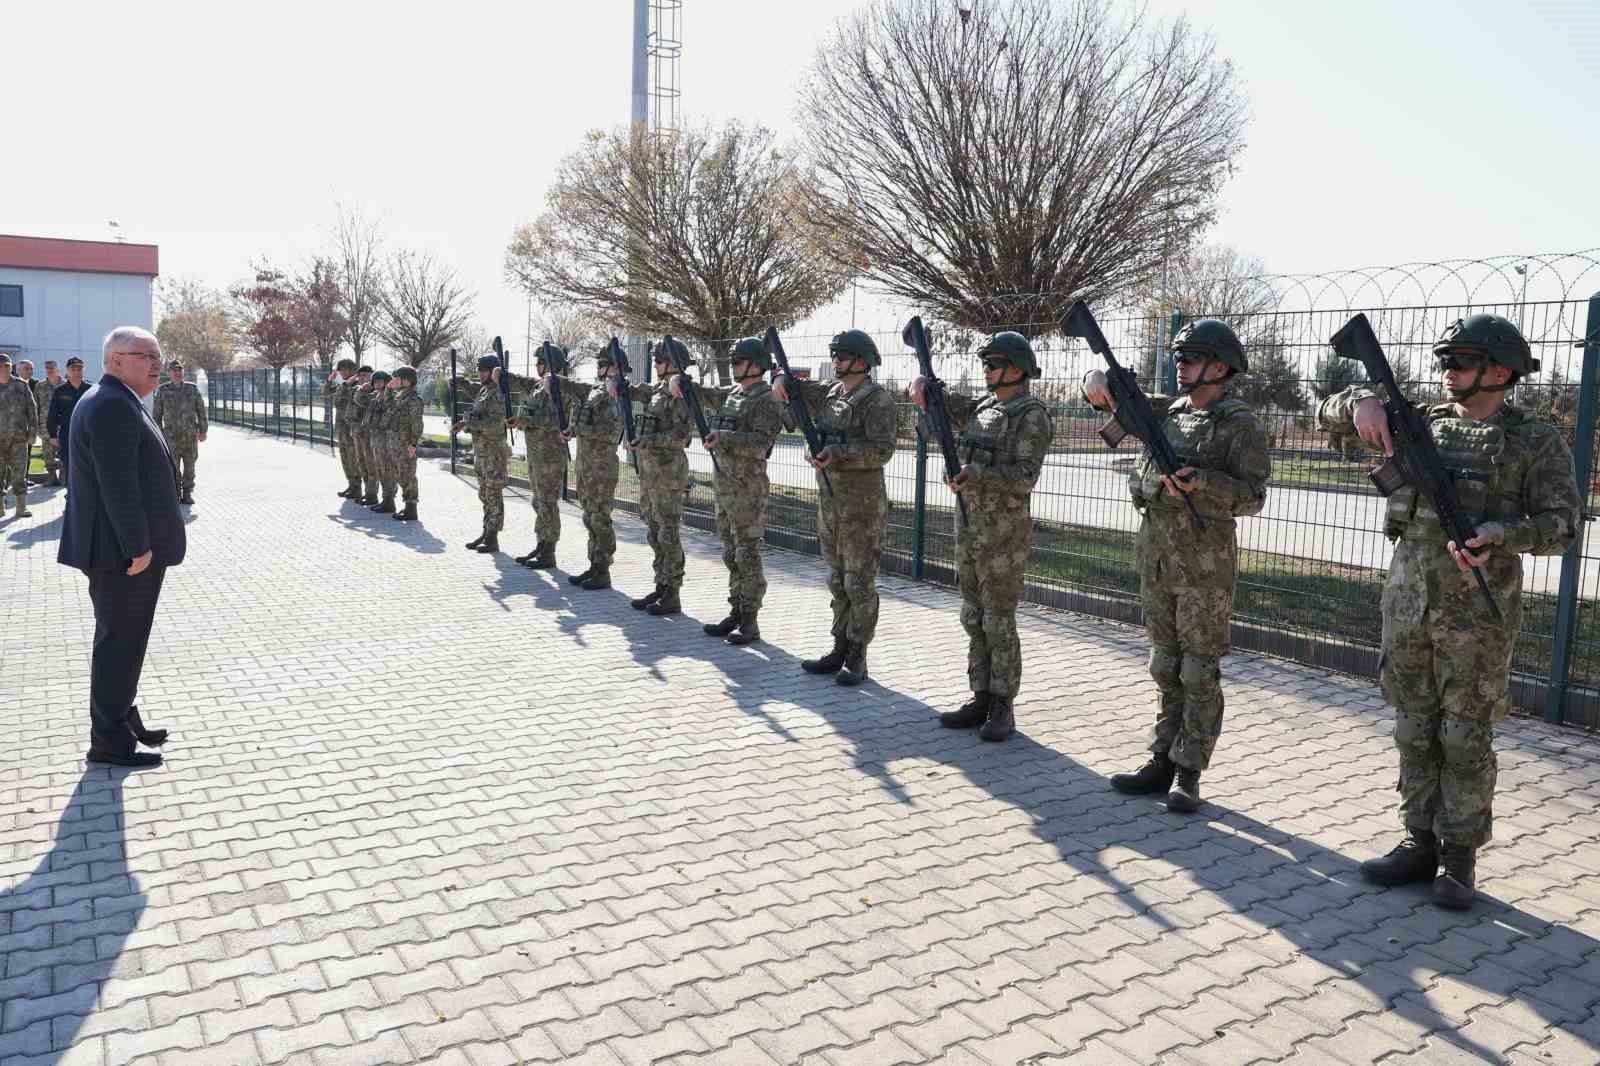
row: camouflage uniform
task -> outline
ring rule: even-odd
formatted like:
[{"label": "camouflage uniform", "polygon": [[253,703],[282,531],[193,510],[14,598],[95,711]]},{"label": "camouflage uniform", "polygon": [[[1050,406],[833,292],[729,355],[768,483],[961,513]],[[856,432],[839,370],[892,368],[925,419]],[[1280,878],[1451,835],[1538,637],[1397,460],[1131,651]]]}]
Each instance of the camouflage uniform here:
[{"label": "camouflage uniform", "polygon": [[714,481],[717,530],[722,543],[724,563],[729,572],[729,604],[734,615],[753,614],[761,610],[767,585],[763,570],[762,549],[770,488],[766,462],[783,424],[783,409],[767,383],[759,380],[747,389],[741,386],[701,388],[702,404],[717,413],[707,419],[711,429],[721,435],[715,452],[719,465]]},{"label": "camouflage uniform", "polygon": [[18,512],[24,511],[30,443],[38,427],[38,413],[32,389],[14,375],[4,386],[0,386],[0,493],[4,493],[8,486],[15,499]]},{"label": "camouflage uniform", "polygon": [[46,473],[53,478],[56,476],[56,460],[54,448],[50,445],[46,426],[46,420],[52,389],[48,382],[40,378],[35,378],[27,382],[33,395],[38,413],[38,417],[34,435],[40,441],[43,461]]},{"label": "camouflage uniform", "polygon": [[181,498],[191,496],[195,481],[195,470],[199,449],[198,436],[207,432],[208,427],[205,400],[194,383],[185,381],[182,385],[170,380],[157,389],[153,403],[153,417],[162,430],[175,465],[179,471],[179,489]]},{"label": "camouflage uniform", "polygon": [[355,414],[354,397],[358,386],[354,376],[339,384],[325,382],[322,388],[322,396],[332,403],[335,419],[335,427],[339,456],[348,487],[353,489],[359,486],[362,480],[362,469],[356,443],[353,418]]},{"label": "camouflage uniform", "polygon": [[393,420],[395,409],[394,399],[385,382],[385,387],[375,387],[373,397],[368,406],[368,445],[375,475],[380,491],[380,500],[392,504],[396,492],[398,472],[394,463],[389,441],[394,429]]},{"label": "camouflage uniform", "polygon": [[654,580],[657,588],[675,591],[682,587],[685,563],[679,528],[688,482],[687,448],[692,435],[691,420],[681,400],[673,398],[667,388],[676,371],[657,383],[630,385],[631,398],[645,402],[645,409],[636,420],[640,466],[640,507],[647,526],[647,538],[654,554]]},{"label": "camouflage uniform", "polygon": [[970,690],[1012,701],[1021,683],[1021,655],[1015,619],[1031,548],[1030,498],[1053,436],[1052,422],[1044,403],[1028,392],[1002,403],[991,395],[978,400],[947,392],[946,409],[961,434],[958,444],[961,460],[974,470],[961,495],[966,505],[967,521],[957,512],[957,550],[958,578],[962,599],[961,622],[969,637],[968,671]]},{"label": "camouflage uniform", "polygon": [[373,427],[371,423],[372,406],[377,389],[369,383],[353,390],[350,401],[350,415],[351,435],[362,491],[361,498],[368,501],[377,501],[380,489],[377,466],[370,451]]},{"label": "camouflage uniform", "polygon": [[503,489],[506,484],[510,450],[506,437],[506,410],[498,384],[492,380],[481,386],[470,412],[465,416],[465,431],[473,435],[473,462],[483,514],[483,533],[485,538],[495,538],[504,525]]},{"label": "camouflage uniform", "polygon": [[554,548],[560,537],[560,495],[570,457],[566,442],[562,439],[553,398],[543,380],[537,383],[521,406],[518,416],[526,444],[531,503],[535,516],[536,543]]},{"label": "camouflage uniform", "polygon": [[797,390],[814,417],[824,447],[835,447],[841,455],[827,466],[828,481],[818,473],[818,534],[822,555],[830,567],[829,586],[832,604],[832,635],[837,639],[864,646],[872,642],[880,610],[876,584],[882,538],[890,510],[883,469],[894,456],[896,432],[896,401],[875,381],[868,379],[850,391],[844,385],[791,379],[789,388]]},{"label": "camouflage uniform", "polygon": [[583,383],[563,376],[561,382],[568,404],[570,428],[577,438],[575,487],[583,513],[583,523],[588,535],[588,560],[590,572],[608,574],[617,548],[611,513],[621,465],[616,451],[622,426],[616,400],[609,395],[604,384]]},{"label": "camouflage uniform", "polygon": [[418,498],[417,461],[410,451],[422,437],[424,427],[423,400],[414,385],[392,391],[386,411],[387,425],[385,444],[389,470],[407,506],[415,504]]},{"label": "camouflage uniform", "polygon": [[1194,467],[1198,486],[1189,496],[1206,525],[1198,530],[1184,503],[1164,490],[1159,471],[1146,451],[1129,480],[1134,506],[1144,514],[1135,543],[1146,627],[1152,643],[1149,671],[1157,685],[1160,705],[1149,749],[1185,770],[1206,770],[1220,733],[1224,708],[1219,661],[1231,648],[1231,616],[1237,564],[1236,517],[1259,514],[1264,505],[1270,463],[1267,432],[1248,406],[1225,387],[1224,395],[1203,410],[1193,408],[1189,397],[1150,396],[1150,402],[1182,464]]},{"label": "camouflage uniform", "polygon": [[[1396,708],[1395,742],[1400,754],[1400,820],[1408,830],[1434,833],[1442,843],[1477,849],[1492,838],[1492,800],[1498,767],[1492,745],[1494,726],[1510,712],[1509,669],[1520,621],[1523,570],[1518,554],[1559,555],[1574,541],[1579,527],[1580,505],[1571,453],[1555,428],[1508,404],[1484,422],[1465,417],[1454,403],[1417,406],[1426,417],[1443,462],[1454,471],[1461,512],[1467,522],[1504,536],[1481,569],[1503,618],[1493,622],[1472,574],[1461,572],[1445,547],[1448,539],[1428,499],[1407,485],[1388,497],[1384,532],[1396,545],[1381,601],[1383,625],[1380,683],[1386,699]],[[1368,386],[1353,386],[1324,400],[1318,415],[1322,429],[1352,434],[1356,407],[1373,393]]]}]

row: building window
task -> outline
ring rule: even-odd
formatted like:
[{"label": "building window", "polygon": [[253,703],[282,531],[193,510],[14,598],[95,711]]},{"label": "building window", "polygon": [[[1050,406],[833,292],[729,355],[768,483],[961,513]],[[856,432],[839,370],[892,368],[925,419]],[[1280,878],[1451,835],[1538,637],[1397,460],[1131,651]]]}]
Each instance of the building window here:
[{"label": "building window", "polygon": [[0,317],[23,317],[23,294],[21,285],[7,284],[0,284]]}]

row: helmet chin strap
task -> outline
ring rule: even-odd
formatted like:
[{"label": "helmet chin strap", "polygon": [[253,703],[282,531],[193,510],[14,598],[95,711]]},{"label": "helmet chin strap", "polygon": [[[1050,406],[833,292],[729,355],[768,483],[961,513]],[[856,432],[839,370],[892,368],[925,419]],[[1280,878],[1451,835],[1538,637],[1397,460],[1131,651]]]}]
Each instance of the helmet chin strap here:
[{"label": "helmet chin strap", "polygon": [[1481,393],[1490,392],[1504,392],[1510,389],[1513,383],[1509,381],[1498,385],[1483,384],[1483,376],[1489,364],[1486,362],[1478,368],[1471,385],[1465,389],[1448,389],[1453,401],[1459,403],[1468,400]]},{"label": "helmet chin strap", "polygon": [[841,372],[836,372],[836,376],[840,378],[862,376],[866,376],[869,370],[864,360],[857,356],[852,356],[847,368]]},{"label": "helmet chin strap", "polygon": [[[1002,388],[1024,384],[1027,379],[1027,375],[1019,370],[1018,375],[1015,379],[1008,379],[1004,376],[999,380],[992,384],[986,386],[988,391],[994,392]],[[1016,370],[1014,364],[1008,364],[1008,370]]]}]

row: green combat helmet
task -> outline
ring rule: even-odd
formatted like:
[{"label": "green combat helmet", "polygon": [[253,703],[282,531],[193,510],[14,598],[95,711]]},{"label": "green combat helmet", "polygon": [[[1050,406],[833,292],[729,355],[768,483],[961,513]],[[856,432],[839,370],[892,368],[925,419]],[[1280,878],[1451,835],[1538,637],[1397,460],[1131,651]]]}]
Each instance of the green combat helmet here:
[{"label": "green combat helmet", "polygon": [[594,357],[597,366],[615,366],[609,343],[601,347]]},{"label": "green combat helmet", "polygon": [[417,373],[415,369],[409,366],[402,366],[393,371],[393,377],[401,380],[414,387],[417,380]]},{"label": "green combat helmet", "polygon": [[1042,372],[1030,343],[1021,333],[1007,330],[995,333],[987,339],[977,353],[977,357],[997,356],[1005,359],[1032,378],[1037,379],[1041,377]]},{"label": "green combat helmet", "polygon": [[1452,323],[1432,348],[1433,356],[1438,356],[1457,351],[1479,354],[1519,375],[1534,373],[1540,369],[1540,361],[1532,356],[1529,344],[1512,322],[1498,315],[1487,313],[1479,313]]},{"label": "green combat helmet", "polygon": [[730,362],[744,359],[755,363],[764,373],[773,370],[773,359],[767,351],[763,339],[756,337],[748,337],[741,340],[735,345],[730,354]]},{"label": "green combat helmet", "polygon": [[564,375],[568,373],[569,364],[566,350],[547,340],[535,351],[535,359],[545,363],[547,373]]},{"label": "green combat helmet", "polygon": [[1248,363],[1244,348],[1234,330],[1228,324],[1216,319],[1200,319],[1186,323],[1172,341],[1171,352],[1196,352],[1218,360],[1238,373],[1248,373]]},{"label": "green combat helmet", "polygon": [[850,329],[835,335],[830,342],[829,349],[830,355],[836,356],[841,354],[864,360],[869,367],[880,366],[881,360],[875,343],[869,334],[857,329]]},{"label": "green combat helmet", "polygon": [[670,336],[666,336],[663,340],[652,345],[651,356],[656,359],[666,359],[677,371],[687,371],[691,364],[691,356],[685,344]]}]

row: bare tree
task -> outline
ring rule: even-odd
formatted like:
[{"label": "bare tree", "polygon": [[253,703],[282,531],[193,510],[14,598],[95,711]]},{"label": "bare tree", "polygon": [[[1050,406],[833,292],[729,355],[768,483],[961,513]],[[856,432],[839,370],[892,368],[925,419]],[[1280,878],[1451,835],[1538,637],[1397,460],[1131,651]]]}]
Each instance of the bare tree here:
[{"label": "bare tree", "polygon": [[252,280],[238,284],[231,289],[241,341],[263,365],[276,369],[302,361],[311,348],[311,342],[298,313],[293,281],[283,272],[263,259],[253,267],[254,273]]},{"label": "bare tree", "polygon": [[352,357],[361,365],[375,342],[384,284],[381,237],[377,223],[349,205],[338,204],[334,235],[337,280],[344,298],[344,312],[347,323],[345,339],[352,349]]},{"label": "bare tree", "polygon": [[162,314],[156,332],[164,353],[210,374],[223,371],[233,363],[239,343],[223,295],[193,278],[179,278],[160,283],[160,303]]},{"label": "bare tree", "polygon": [[472,318],[473,295],[459,280],[454,269],[438,261],[431,253],[403,250],[392,254],[388,261],[374,337],[396,353],[407,366],[421,367],[449,347]]},{"label": "bare tree", "polygon": [[345,298],[338,280],[339,272],[337,264],[321,256],[314,258],[309,269],[293,281],[296,311],[323,373],[331,372],[336,354],[349,333],[349,320],[345,311]]},{"label": "bare tree", "polygon": [[645,137],[626,130],[596,133],[558,168],[542,215],[516,230],[506,254],[506,276],[539,301],[644,331],[713,342],[719,380],[728,381],[727,339],[789,325],[829,302],[848,283],[849,271],[814,253],[810,238],[791,218],[802,175],[776,148],[771,130],[731,123],[719,129],[696,127],[671,137]]},{"label": "bare tree", "polygon": [[607,323],[589,313],[567,307],[541,307],[534,310],[531,357],[543,341],[547,340],[568,350],[569,365],[572,373],[603,348],[612,336],[624,332],[620,327]]},{"label": "bare tree", "polygon": [[1030,325],[1046,330],[1074,299],[1105,301],[1151,278],[1175,234],[1200,234],[1216,217],[1218,191],[1243,147],[1245,110],[1233,71],[1183,20],[1162,24],[1114,14],[1110,0],[995,0],[965,8],[940,0],[878,0],[848,19],[818,48],[797,104],[810,166],[803,208],[821,252],[841,262],[871,261],[874,286],[944,320],[984,331]]}]

